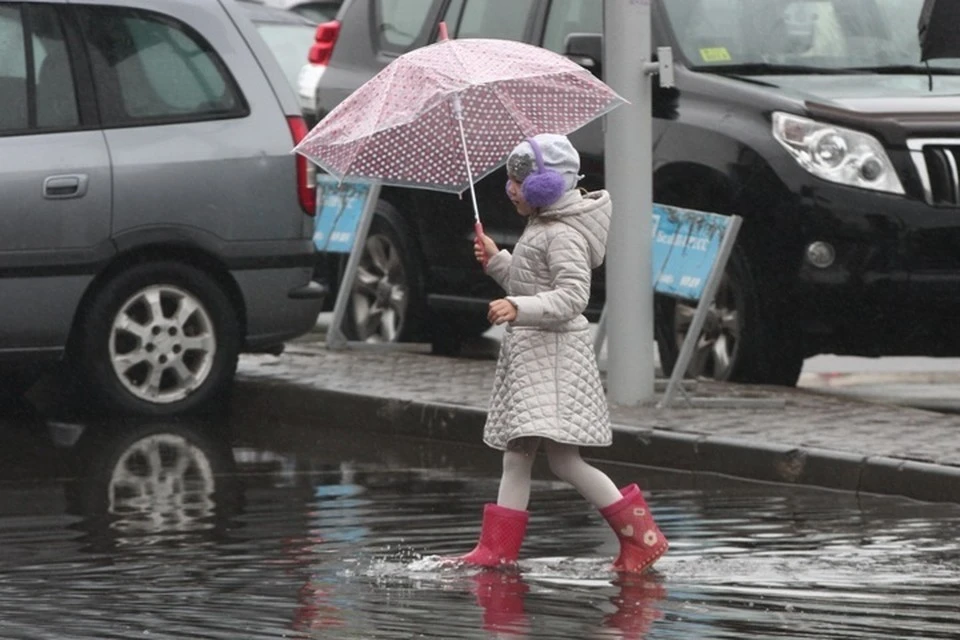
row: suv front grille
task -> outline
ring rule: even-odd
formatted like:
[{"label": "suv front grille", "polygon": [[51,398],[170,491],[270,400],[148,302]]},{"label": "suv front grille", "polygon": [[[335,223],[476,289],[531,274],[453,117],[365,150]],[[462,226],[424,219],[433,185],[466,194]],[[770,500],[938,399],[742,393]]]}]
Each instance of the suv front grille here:
[{"label": "suv front grille", "polygon": [[920,175],[926,201],[934,206],[960,206],[960,140],[952,139],[935,139],[921,140],[909,140],[908,145],[911,155]]}]

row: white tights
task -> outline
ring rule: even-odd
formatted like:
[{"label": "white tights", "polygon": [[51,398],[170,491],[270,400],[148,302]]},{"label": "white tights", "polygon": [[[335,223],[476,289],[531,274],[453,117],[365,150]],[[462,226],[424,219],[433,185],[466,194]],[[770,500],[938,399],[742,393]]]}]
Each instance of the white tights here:
[{"label": "white tights", "polygon": [[[563,444],[548,440],[543,441],[551,471],[560,479],[571,484],[581,495],[597,509],[601,509],[621,499],[622,495],[611,479],[603,472],[585,462],[580,455],[577,445]],[[503,470],[498,496],[497,505],[517,510],[526,510],[529,502],[531,483],[531,473],[540,439],[536,438],[525,439],[521,447],[506,451],[503,458]]]}]

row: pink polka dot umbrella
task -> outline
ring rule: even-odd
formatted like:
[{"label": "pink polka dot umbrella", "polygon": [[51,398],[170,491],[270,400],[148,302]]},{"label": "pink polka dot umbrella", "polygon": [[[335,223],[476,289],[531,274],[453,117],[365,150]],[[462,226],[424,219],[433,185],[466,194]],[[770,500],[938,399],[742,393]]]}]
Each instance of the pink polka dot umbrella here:
[{"label": "pink polka dot umbrella", "polygon": [[545,49],[514,41],[486,39],[445,39],[445,28],[441,28],[441,41],[400,56],[331,111],[294,149],[340,179],[350,176],[376,180],[389,185],[415,187],[462,194],[470,188],[478,230],[482,231],[473,184],[504,164],[510,151],[523,139],[542,133],[568,134],[626,102],[608,86],[571,60]]}]

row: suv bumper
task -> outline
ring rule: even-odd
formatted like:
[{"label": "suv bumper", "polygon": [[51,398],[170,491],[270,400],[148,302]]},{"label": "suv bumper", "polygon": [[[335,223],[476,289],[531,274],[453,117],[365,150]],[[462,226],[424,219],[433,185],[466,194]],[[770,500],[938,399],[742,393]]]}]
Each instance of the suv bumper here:
[{"label": "suv bumper", "polygon": [[[818,185],[815,198],[799,207],[797,220],[801,231],[794,266],[786,271],[795,275],[794,286],[788,288],[790,295],[781,300],[792,306],[805,332],[822,338],[822,349],[881,355],[925,353],[951,355],[960,352],[960,341],[945,334],[942,325],[945,311],[960,312],[960,253],[950,248],[949,237],[960,241],[960,211],[935,208],[911,198],[836,186]],[[837,253],[831,265],[818,268],[807,256],[807,247],[817,241],[828,243]],[[782,241],[770,246],[784,246]]]}]

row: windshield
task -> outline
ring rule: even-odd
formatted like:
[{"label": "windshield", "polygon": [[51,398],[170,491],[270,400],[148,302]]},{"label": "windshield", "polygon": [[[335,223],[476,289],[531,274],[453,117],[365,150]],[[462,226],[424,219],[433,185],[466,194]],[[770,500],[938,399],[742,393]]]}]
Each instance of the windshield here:
[{"label": "windshield", "polygon": [[[927,73],[927,68],[921,61],[917,26],[924,0],[665,0],[663,4],[670,24],[685,57],[694,68],[715,70],[742,68],[749,73],[788,73],[791,67],[808,71],[830,72],[857,69],[906,73]],[[960,69],[960,59],[930,60],[931,72],[955,72]]]},{"label": "windshield", "polygon": [[315,29],[309,25],[255,22],[259,32],[276,58],[292,86],[296,88],[300,70],[306,64],[309,51],[314,42]]}]

